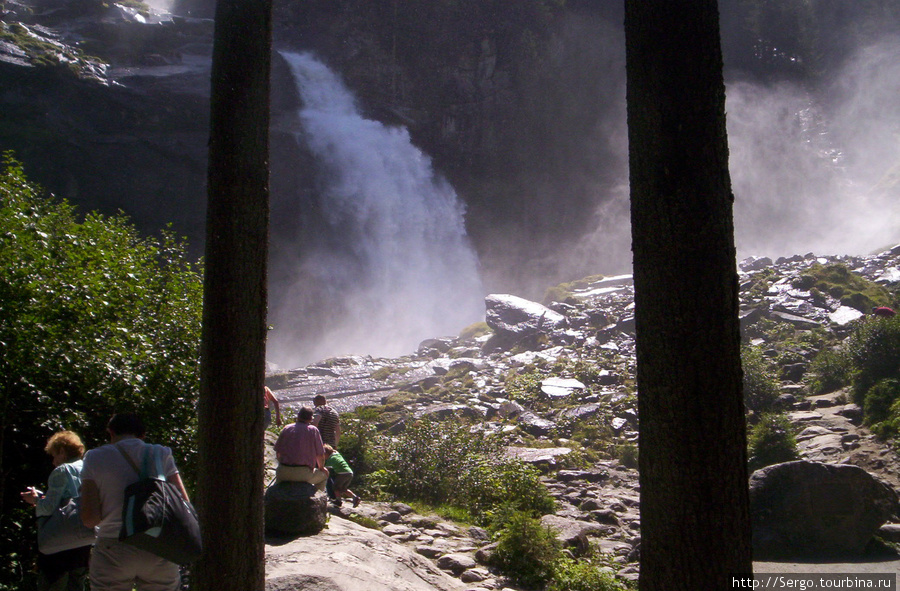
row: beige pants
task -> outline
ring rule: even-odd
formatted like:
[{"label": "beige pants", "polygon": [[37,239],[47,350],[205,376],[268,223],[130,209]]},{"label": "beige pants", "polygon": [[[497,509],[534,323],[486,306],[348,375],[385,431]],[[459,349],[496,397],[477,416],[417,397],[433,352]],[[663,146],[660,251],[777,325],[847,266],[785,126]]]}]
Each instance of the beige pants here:
[{"label": "beige pants", "polygon": [[314,485],[320,491],[324,491],[328,477],[328,470],[312,469],[306,466],[287,466],[279,464],[276,469],[275,483],[283,481],[306,482]]},{"label": "beige pants", "polygon": [[90,562],[90,581],[92,591],[166,591],[175,591],[179,589],[181,580],[178,565],[157,556],[114,539],[98,538],[92,550]]}]

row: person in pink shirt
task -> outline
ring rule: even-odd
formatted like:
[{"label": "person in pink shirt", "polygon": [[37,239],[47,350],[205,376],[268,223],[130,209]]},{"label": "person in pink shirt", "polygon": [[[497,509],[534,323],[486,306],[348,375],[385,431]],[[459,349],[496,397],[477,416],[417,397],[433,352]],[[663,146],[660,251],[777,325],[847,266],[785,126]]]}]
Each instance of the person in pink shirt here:
[{"label": "person in pink shirt", "polygon": [[289,481],[310,482],[320,491],[324,491],[328,477],[328,471],[324,466],[325,452],[320,432],[317,427],[310,424],[313,417],[313,410],[308,407],[301,407],[296,422],[285,427],[279,436],[274,447],[279,464],[276,470],[276,482]]}]

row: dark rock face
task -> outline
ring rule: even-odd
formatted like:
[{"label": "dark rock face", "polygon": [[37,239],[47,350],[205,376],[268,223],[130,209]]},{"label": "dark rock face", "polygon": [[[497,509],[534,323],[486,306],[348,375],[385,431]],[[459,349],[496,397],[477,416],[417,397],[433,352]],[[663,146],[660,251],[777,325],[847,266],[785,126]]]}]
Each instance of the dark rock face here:
[{"label": "dark rock face", "polygon": [[314,486],[305,482],[280,482],[268,488],[265,494],[265,530],[267,535],[313,535],[319,533],[326,526],[327,496],[323,493],[318,492]]},{"label": "dark rock face", "polygon": [[894,490],[859,467],[845,464],[823,464],[806,461],[796,461],[769,466],[755,472],[750,479],[750,491],[754,557],[760,559],[814,558],[859,556],[880,526],[896,512],[899,498]]}]

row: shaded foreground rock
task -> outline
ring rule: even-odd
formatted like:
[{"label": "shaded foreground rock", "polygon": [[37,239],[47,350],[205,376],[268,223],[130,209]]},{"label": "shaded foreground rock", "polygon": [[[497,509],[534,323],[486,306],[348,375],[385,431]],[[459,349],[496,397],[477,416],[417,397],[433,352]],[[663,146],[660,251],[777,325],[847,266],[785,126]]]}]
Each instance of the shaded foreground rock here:
[{"label": "shaded foreground rock", "polygon": [[318,492],[314,486],[305,482],[280,482],[268,488],[265,494],[265,530],[267,535],[313,535],[319,533],[325,527],[327,518],[327,496],[323,493]]},{"label": "shaded foreground rock", "polygon": [[266,545],[266,591],[301,591],[305,590],[326,591],[462,591],[468,587],[462,582],[441,571],[431,560],[417,554],[411,549],[396,542],[381,532],[363,527],[340,517],[332,516],[326,528],[318,535],[300,538],[283,545]]},{"label": "shaded foreground rock", "polygon": [[754,557],[768,559],[841,557],[862,555],[873,536],[883,524],[895,514],[898,506],[898,495],[893,489],[857,466],[845,464],[824,464],[806,461],[796,461],[769,466],[754,472],[750,479],[750,494]]}]

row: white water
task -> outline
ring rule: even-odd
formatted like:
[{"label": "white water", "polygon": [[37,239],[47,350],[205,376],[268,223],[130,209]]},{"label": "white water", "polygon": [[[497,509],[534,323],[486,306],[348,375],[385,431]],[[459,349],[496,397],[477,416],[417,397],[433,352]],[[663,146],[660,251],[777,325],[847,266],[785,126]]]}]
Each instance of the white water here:
[{"label": "white water", "polygon": [[[464,207],[451,186],[434,173],[430,158],[412,144],[407,130],[364,118],[356,108],[354,98],[336,74],[309,54],[282,53],[294,76],[304,107],[298,112],[304,130],[296,138],[314,154],[319,175],[319,204],[327,220],[329,240],[336,248],[303,254],[301,278],[295,285],[296,301],[275,312],[274,330],[270,337],[269,358],[282,366],[319,360],[329,356],[349,354],[396,356],[411,353],[424,338],[458,334],[463,327],[483,319],[484,303],[477,258],[465,233]],[[310,285],[329,294],[333,307],[323,335],[287,334],[276,319],[316,314],[317,310],[303,309],[303,289]]]}]

